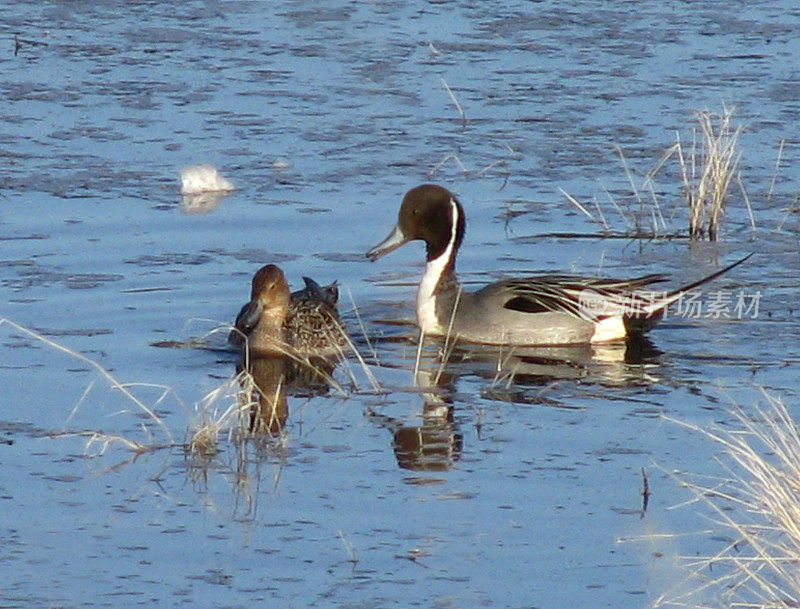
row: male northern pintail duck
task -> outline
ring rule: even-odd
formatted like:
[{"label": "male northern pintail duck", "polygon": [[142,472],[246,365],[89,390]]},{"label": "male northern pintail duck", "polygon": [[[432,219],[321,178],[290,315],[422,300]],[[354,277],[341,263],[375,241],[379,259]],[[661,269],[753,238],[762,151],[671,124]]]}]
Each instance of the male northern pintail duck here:
[{"label": "male northern pintail duck", "polygon": [[252,354],[287,354],[303,357],[328,357],[341,355],[348,342],[347,336],[339,320],[337,309],[338,289],[336,282],[323,287],[310,278],[304,277],[306,288],[291,294],[283,272],[276,265],[267,265],[258,270],[252,280],[251,299],[240,311],[227,340],[233,344],[242,346],[246,344]]},{"label": "male northern pintail duck", "polygon": [[665,275],[653,274],[631,279],[613,279],[550,274],[497,281],[475,292],[464,291],[459,285],[455,270],[456,256],[465,233],[465,216],[461,204],[451,192],[438,185],[426,184],[411,189],[403,199],[396,226],[387,238],[365,254],[373,261],[412,240],[422,240],[426,243],[427,263],[418,291],[416,303],[417,324],[424,335],[451,336],[468,342],[501,345],[561,345],[610,342],[645,332],[657,323],[668,306],[683,296],[687,291],[719,276],[745,260],[741,260],[700,280],[670,292],[644,291],[645,286],[668,279]]}]

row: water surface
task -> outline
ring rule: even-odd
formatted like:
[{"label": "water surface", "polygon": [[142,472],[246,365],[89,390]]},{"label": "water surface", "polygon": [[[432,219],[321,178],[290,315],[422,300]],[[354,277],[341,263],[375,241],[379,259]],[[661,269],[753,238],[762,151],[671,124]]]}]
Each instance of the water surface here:
[{"label": "water surface", "polygon": [[[719,448],[662,416],[701,426],[731,425],[730,403],[755,403],[760,385],[794,402],[800,328],[797,309],[798,11],[792,2],[478,3],[220,2],[17,2],[0,8],[3,116],[0,281],[2,315],[99,364],[163,419],[159,426],[95,367],[6,325],[1,326],[0,494],[4,606],[247,606],[644,607],[682,576],[675,557],[717,552],[721,542],[712,535],[686,535],[708,527],[699,509],[668,510],[687,497],[668,471],[720,474],[712,459]],[[459,271],[468,283],[536,270],[629,275],[666,271],[688,282],[754,250],[754,258],[714,284],[715,289],[761,294],[757,319],[668,318],[635,353],[616,346],[593,353],[537,354],[507,367],[506,353],[457,352],[444,363],[436,346],[426,346],[415,380],[416,343],[408,321],[424,254],[417,243],[371,265],[362,254],[388,233],[406,189],[432,179],[458,192],[469,220]],[[165,349],[154,343],[194,339],[233,317],[248,296],[250,275],[266,262],[280,264],[294,288],[302,275],[341,283],[343,316],[381,389],[378,393],[354,358],[336,371],[345,392],[289,393],[287,429],[281,438],[222,438],[220,454],[208,459],[188,457],[181,448],[204,396],[227,383],[235,372],[236,355],[212,349]],[[741,133],[741,179],[754,213],[755,233],[738,184],[734,186],[719,242],[691,244],[681,236],[687,223],[677,163],[671,159],[652,181],[671,239],[604,238],[602,229],[565,200],[560,190],[602,207],[616,234],[629,230],[607,198],[633,211],[653,198],[644,178],[678,137],[689,148],[698,110],[720,111],[733,106]],[[238,189],[211,209],[186,208],[178,195],[178,169],[199,162],[213,163]],[[86,444],[95,431],[151,445],[177,444],[136,457],[121,445]],[[619,538],[674,532],[678,540],[619,544]],[[652,495],[642,515],[642,467]],[[222,412],[235,398],[222,394],[215,404]],[[634,177],[634,193],[616,146]],[[425,438],[422,458],[413,443]]]}]

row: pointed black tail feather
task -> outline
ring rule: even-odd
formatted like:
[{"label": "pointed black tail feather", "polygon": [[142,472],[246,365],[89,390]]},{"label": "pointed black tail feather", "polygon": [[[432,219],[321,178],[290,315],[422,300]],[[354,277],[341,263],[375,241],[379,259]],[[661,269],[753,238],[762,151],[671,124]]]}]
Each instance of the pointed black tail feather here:
[{"label": "pointed black tail feather", "polygon": [[689,291],[696,287],[697,287],[711,281],[724,274],[743,263],[753,256],[756,252],[751,252],[751,253],[737,261],[713,273],[690,284],[681,287],[667,294],[666,299]]},{"label": "pointed black tail feather", "polygon": [[754,252],[733,263],[711,274],[689,284],[683,286],[666,294],[651,304],[629,315],[625,315],[623,319],[628,334],[643,334],[653,327],[662,317],[668,306],[681,298],[684,294],[697,287],[715,279],[743,263],[753,256]]}]

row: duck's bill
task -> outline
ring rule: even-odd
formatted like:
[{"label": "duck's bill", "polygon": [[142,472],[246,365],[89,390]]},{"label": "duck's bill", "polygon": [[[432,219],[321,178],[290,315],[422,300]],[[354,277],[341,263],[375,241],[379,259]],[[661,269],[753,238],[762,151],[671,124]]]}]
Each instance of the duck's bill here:
[{"label": "duck's bill", "polygon": [[371,249],[366,253],[366,257],[373,261],[393,251],[406,243],[408,239],[404,234],[400,228],[396,226],[386,239]]}]

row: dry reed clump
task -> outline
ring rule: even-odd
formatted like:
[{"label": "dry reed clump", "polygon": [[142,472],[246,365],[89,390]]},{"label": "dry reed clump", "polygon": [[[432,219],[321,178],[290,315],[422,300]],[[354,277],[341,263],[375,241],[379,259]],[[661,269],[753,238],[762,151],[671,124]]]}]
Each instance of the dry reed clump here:
[{"label": "dry reed clump", "polygon": [[[189,423],[184,449],[189,454],[199,456],[213,456],[219,452],[219,443],[221,436],[232,433],[239,428],[247,429],[247,426],[242,424],[242,411],[249,411],[251,404],[242,404],[237,397],[244,395],[250,395],[246,391],[252,383],[252,376],[244,370],[205,395],[195,406],[196,414],[194,421]],[[219,408],[220,402],[224,408]]]},{"label": "dry reed clump", "polygon": [[[691,147],[685,149],[680,137],[662,156],[653,168],[645,174],[640,185],[629,167],[622,150],[615,146],[624,169],[631,195],[620,202],[606,189],[605,194],[625,225],[624,231],[614,230],[597,201],[588,206],[562,190],[564,197],[584,214],[602,227],[605,234],[621,234],[628,237],[641,238],[678,237],[683,232],[669,227],[655,185],[655,178],[673,157],[678,159],[682,199],[688,208],[689,238],[717,240],[731,184],[735,178],[740,187],[750,217],[751,227],[755,230],[754,218],[738,170],[741,154],[738,147],[738,139],[744,127],[733,125],[734,109],[725,108],[718,114],[706,110],[695,113],[699,125],[694,129]],[[678,208],[667,215],[673,219]]]},{"label": "dry reed clump", "polygon": [[733,109],[723,108],[723,112],[717,115],[707,111],[698,112],[696,116],[699,123],[701,138],[699,150],[693,145],[687,162],[679,141],[677,149],[681,164],[685,193],[689,209],[689,233],[691,238],[702,238],[706,234],[710,240],[716,240],[728,193],[733,177],[737,174],[741,153],[738,148],[738,138],[742,130],[742,125],[732,128]]},{"label": "dry reed clump", "polygon": [[[741,431],[707,431],[690,426],[723,446],[725,458],[720,460],[728,475],[712,485],[682,481],[697,498],[713,510],[715,520],[726,532],[730,542],[714,556],[687,559],[691,572],[682,584],[657,600],[654,606],[707,607],[743,607],[765,609],[800,607],[800,430],[781,400],[765,394],[766,406],[757,406],[752,416],[737,408],[735,414],[742,427]],[[716,599],[711,603],[698,603],[700,597]]]}]

